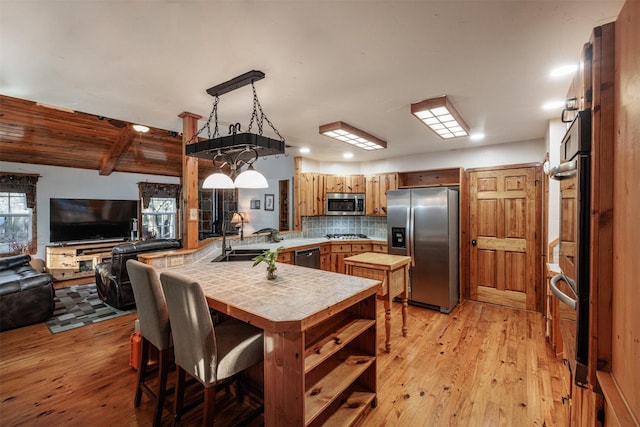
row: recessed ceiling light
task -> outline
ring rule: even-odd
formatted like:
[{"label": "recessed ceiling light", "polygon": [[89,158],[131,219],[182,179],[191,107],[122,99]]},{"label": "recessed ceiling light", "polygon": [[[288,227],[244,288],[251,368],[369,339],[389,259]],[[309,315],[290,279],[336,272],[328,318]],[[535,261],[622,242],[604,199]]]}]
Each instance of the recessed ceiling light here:
[{"label": "recessed ceiling light", "polygon": [[563,100],[556,100],[554,101],[550,101],[544,104],[543,103],[542,109],[547,110],[552,110],[561,108],[565,106],[565,101]]},{"label": "recessed ceiling light", "polygon": [[142,125],[135,124],[134,126],[133,124],[133,129],[138,132],[145,133],[149,131],[149,127]]},{"label": "recessed ceiling light", "polygon": [[349,159],[353,158],[353,154],[349,152],[345,152],[343,155],[343,158],[348,159]]},{"label": "recessed ceiling light", "polygon": [[563,76],[572,74],[576,72],[578,68],[578,65],[574,64],[569,64],[571,65],[564,65],[556,68],[551,71],[549,75],[552,77],[561,77]]},{"label": "recessed ceiling light", "polygon": [[299,150],[299,152],[305,154],[310,153],[310,149],[307,147],[301,147]]},{"label": "recessed ceiling light", "polygon": [[470,137],[471,140],[476,141],[482,140],[485,138],[485,134],[483,133],[473,133],[475,134],[471,134]]}]

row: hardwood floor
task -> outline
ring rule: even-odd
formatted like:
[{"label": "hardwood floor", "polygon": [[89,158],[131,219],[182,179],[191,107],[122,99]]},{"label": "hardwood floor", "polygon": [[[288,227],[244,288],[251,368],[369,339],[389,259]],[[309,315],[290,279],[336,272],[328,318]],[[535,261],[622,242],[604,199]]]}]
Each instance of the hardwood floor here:
[{"label": "hardwood floor", "polygon": [[[370,411],[361,425],[372,426],[563,426],[561,395],[561,364],[554,356],[544,337],[544,323],[541,314],[470,301],[466,301],[447,315],[435,311],[409,306],[408,337],[401,336],[399,303],[393,305],[391,353],[384,353],[384,313],[378,305],[378,406]],[[153,407],[145,395],[139,408],[132,407],[136,372],[129,367],[129,339],[136,315],[132,314],[51,336],[44,323],[0,333],[0,426],[74,426],[97,425],[150,426]],[[232,418],[246,411],[248,406],[218,399],[223,412],[216,418],[217,425],[229,425]],[[201,412],[200,407],[186,416],[182,425],[199,425]],[[172,399],[168,399],[163,424],[170,425]],[[260,418],[251,424],[260,425]]]}]

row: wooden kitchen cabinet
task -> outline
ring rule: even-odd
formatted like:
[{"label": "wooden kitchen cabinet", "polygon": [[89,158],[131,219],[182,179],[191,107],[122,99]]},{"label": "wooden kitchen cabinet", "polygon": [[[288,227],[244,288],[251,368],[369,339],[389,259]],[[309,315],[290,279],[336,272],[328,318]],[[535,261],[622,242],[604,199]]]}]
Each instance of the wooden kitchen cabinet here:
[{"label": "wooden kitchen cabinet", "polygon": [[328,193],[332,192],[337,193],[365,193],[365,179],[363,175],[325,175],[326,187],[326,192]]},{"label": "wooden kitchen cabinet", "polygon": [[326,271],[331,271],[331,245],[329,244],[322,244],[320,247],[320,269]]},{"label": "wooden kitchen cabinet", "polygon": [[398,188],[426,187],[445,186],[458,186],[462,181],[462,175],[464,171],[462,168],[449,168],[445,169],[441,169],[417,171],[405,172],[398,173]]},{"label": "wooden kitchen cabinet", "polygon": [[315,216],[324,215],[325,189],[325,176],[317,173],[301,173],[299,181],[297,184],[299,189],[298,193],[297,208],[300,216]]},{"label": "wooden kitchen cabinet", "polygon": [[365,193],[365,177],[362,175],[349,175],[345,176],[344,187],[346,193]]},{"label": "wooden kitchen cabinet", "polygon": [[372,251],[376,253],[388,253],[388,247],[386,243],[373,243],[372,246]]},{"label": "wooden kitchen cabinet", "polygon": [[346,267],[344,261],[345,258],[365,252],[373,252],[373,243],[352,242],[348,243],[332,242],[331,246],[330,263],[330,271],[346,274]]},{"label": "wooden kitchen cabinet", "polygon": [[371,252],[372,250],[372,244],[370,243],[352,243],[351,247],[351,251],[354,255],[357,254],[365,252]]},{"label": "wooden kitchen cabinet", "polygon": [[280,251],[278,255],[277,262],[279,262],[289,264],[294,264],[294,252],[292,251]]},{"label": "wooden kitchen cabinet", "polygon": [[398,189],[398,173],[390,173],[385,174],[371,175],[366,177],[365,185],[366,189],[366,215],[375,216],[375,215],[386,216],[387,214],[387,191]]}]

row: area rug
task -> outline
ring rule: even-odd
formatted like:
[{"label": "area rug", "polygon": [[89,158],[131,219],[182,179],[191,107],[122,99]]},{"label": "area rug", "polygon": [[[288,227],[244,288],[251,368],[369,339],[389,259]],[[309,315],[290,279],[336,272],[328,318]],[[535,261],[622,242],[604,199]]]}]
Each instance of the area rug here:
[{"label": "area rug", "polygon": [[119,310],[103,302],[98,296],[95,283],[90,284],[76,285],[55,290],[55,309],[52,317],[46,321],[47,326],[52,334],[58,333],[99,322],[134,312],[136,308],[128,310]]}]

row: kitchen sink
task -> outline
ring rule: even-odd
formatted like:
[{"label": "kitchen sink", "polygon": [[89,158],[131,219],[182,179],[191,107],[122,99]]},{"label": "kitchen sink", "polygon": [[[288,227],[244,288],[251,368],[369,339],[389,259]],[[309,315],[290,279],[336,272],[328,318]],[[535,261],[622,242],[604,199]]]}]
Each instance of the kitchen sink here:
[{"label": "kitchen sink", "polygon": [[250,261],[254,258],[262,254],[266,249],[233,249],[224,255],[221,255],[212,260],[212,262],[219,262],[242,261]]}]

